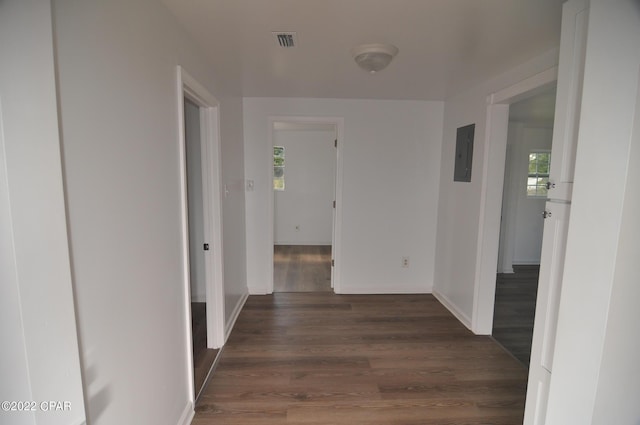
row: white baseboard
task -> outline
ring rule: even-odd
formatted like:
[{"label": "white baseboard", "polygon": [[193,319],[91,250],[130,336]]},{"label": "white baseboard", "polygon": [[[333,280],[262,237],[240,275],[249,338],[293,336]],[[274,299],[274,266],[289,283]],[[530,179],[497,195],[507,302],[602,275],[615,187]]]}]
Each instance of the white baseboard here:
[{"label": "white baseboard", "polygon": [[453,303],[445,296],[437,291],[433,291],[433,296],[446,308],[466,327],[470,330],[472,330],[472,322],[470,318],[465,314]]},{"label": "white baseboard", "polygon": [[430,294],[432,291],[432,285],[408,285],[399,287],[394,285],[368,286],[363,287],[342,285],[339,292],[335,293],[344,294],[356,294],[360,295],[375,294]]},{"label": "white baseboard", "polygon": [[333,242],[329,241],[280,241],[278,242],[274,242],[274,245],[279,246],[283,245],[286,246],[331,246]]},{"label": "white baseboard", "polygon": [[240,313],[249,295],[248,293],[245,293],[239,300],[232,312],[231,316],[229,320],[225,325],[225,335],[224,339],[225,344],[231,332]]},{"label": "white baseboard", "polygon": [[249,295],[268,295],[269,293],[267,291],[265,286],[257,286],[259,287],[253,286],[248,286],[248,291]]},{"label": "white baseboard", "polygon": [[191,402],[187,402],[187,404],[177,424],[178,425],[190,425],[192,421],[195,414],[194,408],[192,403]]},{"label": "white baseboard", "polygon": [[514,260],[512,263],[513,266],[524,265],[539,265],[540,263],[540,259],[532,259],[528,260]]}]

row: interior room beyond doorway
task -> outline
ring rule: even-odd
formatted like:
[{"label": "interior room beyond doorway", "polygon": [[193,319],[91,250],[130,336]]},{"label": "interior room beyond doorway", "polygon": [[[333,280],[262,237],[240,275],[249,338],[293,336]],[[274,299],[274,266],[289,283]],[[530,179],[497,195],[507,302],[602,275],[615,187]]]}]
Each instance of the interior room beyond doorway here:
[{"label": "interior room beyond doorway", "polygon": [[273,130],[274,164],[274,292],[328,292],[332,290],[331,273],[332,250],[334,229],[335,175],[336,173],[336,128],[334,123],[275,122]]},{"label": "interior room beyond doorway", "polygon": [[548,180],[550,155],[554,120],[556,90],[554,86],[534,96],[510,105],[502,207],[502,215],[498,260],[492,337],[527,367],[530,362],[543,231],[543,215],[546,199],[546,184]]},{"label": "interior room beyond doorway", "polygon": [[274,292],[331,292],[331,245],[275,245],[274,250]]}]

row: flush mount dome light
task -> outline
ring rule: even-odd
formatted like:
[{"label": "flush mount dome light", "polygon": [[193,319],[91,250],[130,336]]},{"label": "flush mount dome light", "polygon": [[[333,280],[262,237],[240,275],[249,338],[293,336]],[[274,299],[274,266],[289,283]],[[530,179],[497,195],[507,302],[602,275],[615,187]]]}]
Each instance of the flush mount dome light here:
[{"label": "flush mount dome light", "polygon": [[389,44],[364,44],[351,49],[351,54],[358,65],[372,74],[385,68],[397,54],[399,50],[397,47]]}]

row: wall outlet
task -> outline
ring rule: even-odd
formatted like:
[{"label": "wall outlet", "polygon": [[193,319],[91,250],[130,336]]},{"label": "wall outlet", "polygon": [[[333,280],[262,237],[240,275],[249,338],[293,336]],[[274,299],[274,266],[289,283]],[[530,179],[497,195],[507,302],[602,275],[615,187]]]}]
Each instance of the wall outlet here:
[{"label": "wall outlet", "polygon": [[406,257],[402,257],[401,264],[403,268],[408,268],[410,263],[410,260],[408,256],[404,256]]}]

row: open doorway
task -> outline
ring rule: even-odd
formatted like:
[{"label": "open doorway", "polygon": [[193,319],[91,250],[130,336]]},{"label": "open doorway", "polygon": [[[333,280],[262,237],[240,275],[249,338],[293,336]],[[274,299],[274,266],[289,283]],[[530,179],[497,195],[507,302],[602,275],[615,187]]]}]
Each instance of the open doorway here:
[{"label": "open doorway", "polygon": [[502,205],[493,327],[492,336],[527,367],[530,361],[544,223],[544,214],[549,174],[556,92],[553,86],[533,96],[510,105]]},{"label": "open doorway", "polygon": [[312,122],[284,120],[272,122],[273,162],[273,292],[331,292],[333,287],[332,276],[332,262],[334,251],[337,154],[337,127],[335,122],[317,121]]},{"label": "open doorway", "polygon": [[191,325],[194,380],[194,390],[196,395],[200,392],[210,371],[219,349],[210,348],[207,339],[207,301],[206,251],[209,243],[204,230],[204,214],[206,210],[203,197],[203,174],[200,111],[200,107],[187,97],[184,98],[185,141],[186,153],[188,219],[189,251],[189,268],[191,301]]},{"label": "open doorway", "polygon": [[192,389],[192,404],[196,400],[213,368],[218,353],[224,342],[224,295],[222,268],[222,230],[220,174],[219,103],[209,92],[178,66],[178,107],[182,216],[184,292],[185,310],[185,344],[188,374]]}]

